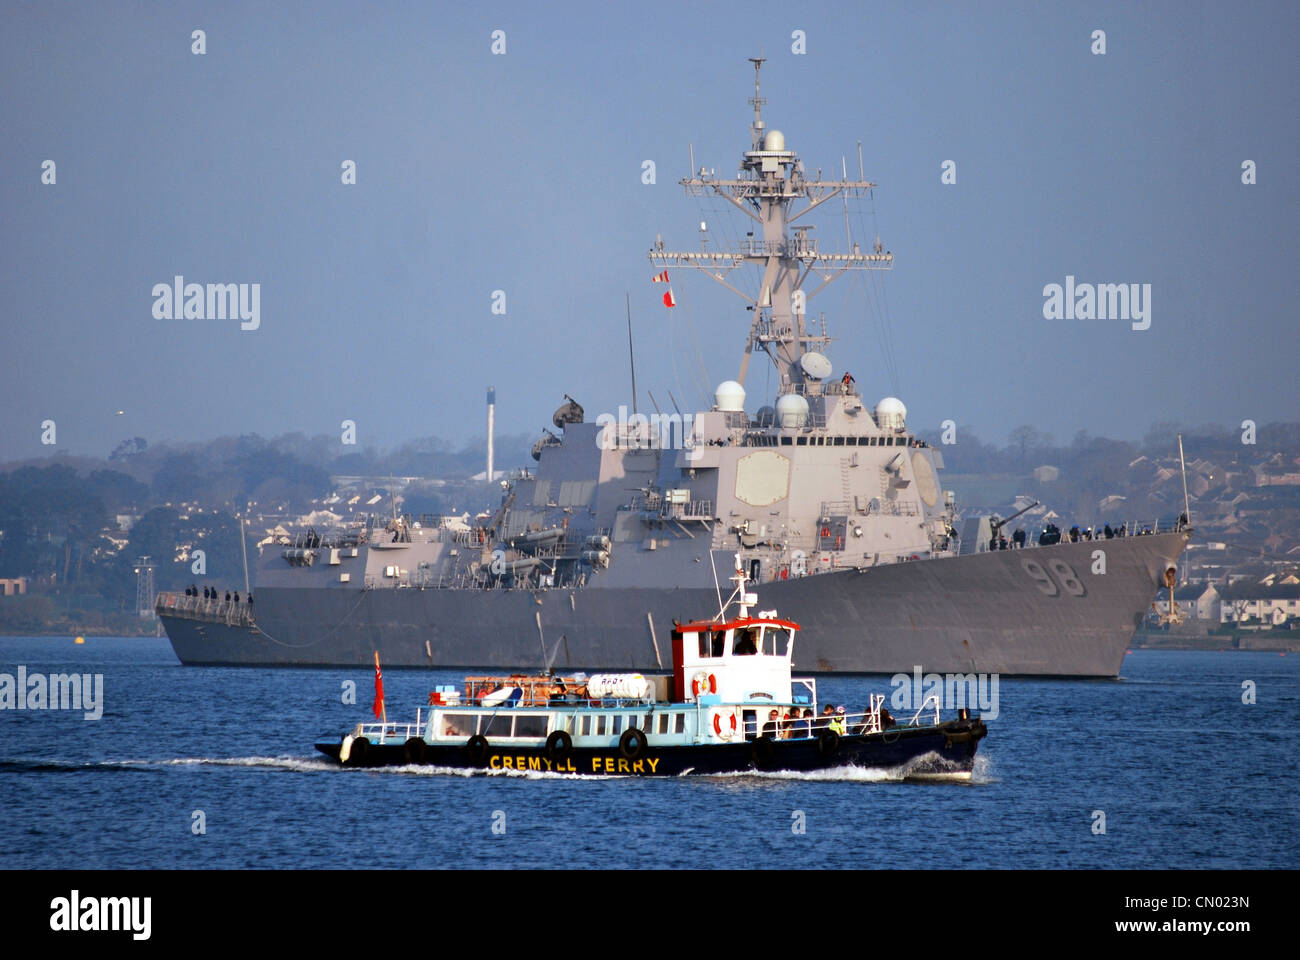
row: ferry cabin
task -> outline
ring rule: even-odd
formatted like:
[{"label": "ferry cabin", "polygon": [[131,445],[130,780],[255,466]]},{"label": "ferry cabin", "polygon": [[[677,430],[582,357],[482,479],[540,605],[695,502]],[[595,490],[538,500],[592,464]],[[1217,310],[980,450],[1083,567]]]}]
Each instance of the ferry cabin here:
[{"label": "ferry cabin", "polygon": [[[652,699],[552,700],[549,706],[434,706],[426,716],[422,709],[415,725],[393,724],[365,734],[378,744],[417,735],[433,746],[463,746],[474,736],[486,739],[489,766],[513,769],[521,759],[525,769],[547,769],[546,763],[537,756],[511,756],[511,748],[535,753],[537,749],[567,738],[573,750],[618,750],[622,757],[609,758],[617,768],[595,772],[629,772],[646,747],[655,748],[741,742],[758,738],[773,709],[783,718],[789,708],[817,710],[815,679],[790,677],[796,624],[777,618],[773,612],[724,622],[702,621],[676,626],[672,634],[673,666],[671,703]],[[623,770],[617,761],[627,760],[630,768]]]}]

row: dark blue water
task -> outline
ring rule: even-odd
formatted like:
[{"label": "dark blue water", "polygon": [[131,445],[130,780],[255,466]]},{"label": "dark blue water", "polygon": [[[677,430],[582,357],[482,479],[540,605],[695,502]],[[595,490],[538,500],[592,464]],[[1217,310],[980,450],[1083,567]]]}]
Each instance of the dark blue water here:
[{"label": "dark blue water", "polygon": [[[310,744],[321,735],[335,736],[369,714],[373,671],[188,668],[178,665],[165,639],[0,639],[0,672],[87,672],[104,674],[104,718],[86,722],[80,712],[0,710],[0,868],[715,867],[1172,868],[1294,868],[1300,865],[1296,772],[1300,724],[1300,657],[1257,653],[1134,652],[1118,681],[1002,680],[998,718],[990,722],[973,783],[920,784],[875,776],[799,778],[777,775],[714,778],[574,780],[536,775],[452,775],[406,769],[342,770],[316,758]],[[391,720],[413,715],[434,682],[459,682],[458,674],[391,671],[384,676]],[[818,682],[822,700],[863,704],[868,690],[889,691],[886,678],[828,678]],[[356,682],[359,706],[340,702],[344,680]],[[1242,704],[1242,682],[1256,684],[1258,703]],[[192,833],[195,810],[204,811],[206,834]],[[1093,834],[1094,811],[1104,811],[1106,833]],[[505,834],[492,833],[495,812],[504,813]],[[794,834],[795,811],[802,811],[806,834]]]}]

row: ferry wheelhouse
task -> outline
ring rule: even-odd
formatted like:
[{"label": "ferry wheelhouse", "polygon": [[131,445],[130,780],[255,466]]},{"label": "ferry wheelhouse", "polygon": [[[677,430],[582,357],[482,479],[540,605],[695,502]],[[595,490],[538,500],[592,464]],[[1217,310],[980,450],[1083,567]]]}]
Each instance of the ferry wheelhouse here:
[{"label": "ferry wheelhouse", "polygon": [[799,625],[770,610],[750,614],[758,596],[746,590],[746,574],[737,568],[735,593],[714,619],[673,624],[671,675],[611,674],[467,676],[462,689],[440,686],[411,723],[362,723],[340,739],[316,743],[317,749],[346,766],[420,765],[594,776],[652,776],[776,770],[806,771],[845,766],[896,769],[911,777],[969,779],[985,724],[962,709],[954,720],[943,721],[935,698],[900,723],[889,715],[883,695],[869,695],[866,710],[851,713],[819,706],[815,679],[791,675]]}]

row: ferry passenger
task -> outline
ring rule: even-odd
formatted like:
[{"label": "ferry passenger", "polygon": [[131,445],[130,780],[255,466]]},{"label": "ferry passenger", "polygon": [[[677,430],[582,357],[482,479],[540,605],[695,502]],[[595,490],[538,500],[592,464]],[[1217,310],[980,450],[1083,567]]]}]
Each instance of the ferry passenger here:
[{"label": "ferry passenger", "polygon": [[879,711],[880,720],[882,729],[892,727],[897,725],[896,721],[889,712],[882,702]]},{"label": "ferry passenger", "polygon": [[815,732],[819,732],[824,729],[827,729],[834,715],[834,710],[833,706],[828,704],[824,708],[821,716],[816,718],[813,725]]},{"label": "ferry passenger", "polygon": [[783,735],[784,739],[794,739],[800,735],[796,730],[796,726],[800,717],[800,711],[796,708],[792,708],[785,713],[783,726],[784,730]]},{"label": "ferry passenger", "polygon": [[768,721],[762,726],[762,736],[766,737],[773,740],[780,738],[779,733],[778,711],[774,709],[770,711]]},{"label": "ferry passenger", "polygon": [[225,596],[225,600],[228,604],[231,600],[231,594],[229,590],[227,590]]},{"label": "ferry passenger", "polygon": [[847,731],[845,717],[845,709],[842,705],[835,708],[835,714],[828,724],[828,728],[841,736],[846,735]]},{"label": "ferry passenger", "polygon": [[[802,712],[801,718],[796,721],[794,737],[799,738],[809,738],[811,735],[811,730],[813,719],[813,714],[811,708],[805,708]],[[795,713],[798,717],[800,711],[796,708]]]},{"label": "ferry passenger", "polygon": [[235,591],[233,597],[235,605],[240,603],[240,599],[239,595],[237,591]]}]

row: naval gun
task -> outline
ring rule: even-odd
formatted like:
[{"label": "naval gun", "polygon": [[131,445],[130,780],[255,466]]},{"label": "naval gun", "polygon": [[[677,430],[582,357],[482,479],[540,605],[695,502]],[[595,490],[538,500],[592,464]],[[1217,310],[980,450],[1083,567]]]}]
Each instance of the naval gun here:
[{"label": "naval gun", "polygon": [[1017,518],[1026,513],[1030,510],[1040,505],[1040,501],[1036,501],[1031,504],[1019,510],[1013,514],[1003,519],[997,519],[994,517],[990,517],[990,549],[997,549],[997,542],[1001,535],[1002,528]]}]

